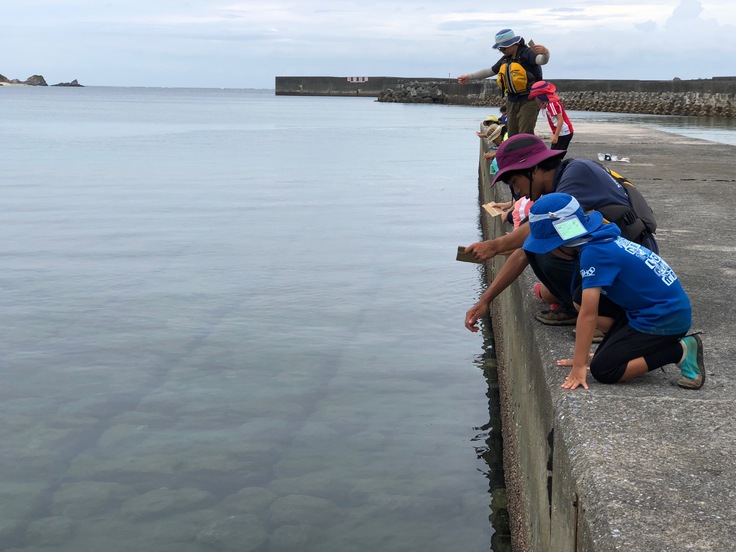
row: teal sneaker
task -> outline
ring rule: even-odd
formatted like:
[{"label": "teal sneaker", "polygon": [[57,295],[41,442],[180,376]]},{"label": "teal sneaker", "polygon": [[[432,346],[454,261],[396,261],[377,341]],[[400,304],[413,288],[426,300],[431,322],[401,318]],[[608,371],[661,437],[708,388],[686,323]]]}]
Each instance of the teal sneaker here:
[{"label": "teal sneaker", "polygon": [[700,389],[705,382],[706,375],[703,358],[703,346],[701,338],[698,334],[682,337],[681,342],[686,346],[686,351],[684,359],[677,365],[681,372],[682,376],[678,379],[677,383],[680,387],[688,389]]}]

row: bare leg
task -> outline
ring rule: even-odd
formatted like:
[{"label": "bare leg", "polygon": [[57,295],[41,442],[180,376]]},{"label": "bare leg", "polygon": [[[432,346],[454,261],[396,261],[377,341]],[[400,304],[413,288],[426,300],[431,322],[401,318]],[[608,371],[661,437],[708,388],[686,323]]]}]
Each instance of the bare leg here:
[{"label": "bare leg", "polygon": [[558,305],[560,301],[545,287],[547,286],[542,285],[540,290],[540,294],[542,299],[549,304],[558,303]]},{"label": "bare leg", "polygon": [[597,324],[596,325],[597,329],[603,333],[607,333],[613,324],[614,319],[609,317],[599,316],[597,320]]},{"label": "bare leg", "polygon": [[630,360],[627,365],[626,369],[620,381],[625,381],[639,377],[645,374],[649,371],[646,363],[643,357],[638,357],[638,358]]},{"label": "bare leg", "polygon": [[[551,293],[544,284],[535,284],[534,288],[534,292],[539,294],[538,295],[539,298],[546,303],[551,304],[555,303],[559,304],[560,300]],[[537,285],[539,291],[537,292]]]}]

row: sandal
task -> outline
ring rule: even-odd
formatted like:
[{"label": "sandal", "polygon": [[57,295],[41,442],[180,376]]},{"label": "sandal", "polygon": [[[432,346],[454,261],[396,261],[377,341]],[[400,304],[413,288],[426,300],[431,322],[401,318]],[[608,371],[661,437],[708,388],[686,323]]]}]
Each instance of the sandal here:
[{"label": "sandal", "polygon": [[559,308],[554,310],[544,310],[539,312],[535,317],[536,320],[546,325],[562,326],[567,325],[575,325],[577,320],[577,311],[567,311]]}]

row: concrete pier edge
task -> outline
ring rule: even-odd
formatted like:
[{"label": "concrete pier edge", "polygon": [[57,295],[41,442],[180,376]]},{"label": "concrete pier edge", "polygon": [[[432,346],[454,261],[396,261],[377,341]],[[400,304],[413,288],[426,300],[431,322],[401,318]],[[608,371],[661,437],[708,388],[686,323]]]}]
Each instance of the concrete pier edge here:
[{"label": "concrete pier edge", "polygon": [[[555,359],[571,357],[574,340],[571,327],[547,327],[532,318],[543,304],[533,296],[534,273],[529,268],[515,284],[501,294],[492,304],[492,322],[497,350],[504,439],[504,457],[514,551],[623,551],[736,550],[736,413],[734,409],[734,338],[736,279],[736,147],[615,123],[598,124],[574,122],[576,132],[567,157],[597,159],[598,151],[630,158],[631,163],[606,163],[632,180],[646,196],[658,217],[660,253],[679,276],[694,305],[693,330],[703,331],[707,380],[701,391],[682,390],[673,383],[680,371],[673,365],[625,384],[603,385],[588,377],[590,390],[566,391],[560,387],[568,369],[555,367]],[[481,202],[509,199],[506,186],[490,187],[488,166],[481,156],[479,184]],[[481,225],[486,239],[504,233],[509,227],[481,210]],[[496,258],[486,264],[489,279],[501,268],[504,258]]]}]

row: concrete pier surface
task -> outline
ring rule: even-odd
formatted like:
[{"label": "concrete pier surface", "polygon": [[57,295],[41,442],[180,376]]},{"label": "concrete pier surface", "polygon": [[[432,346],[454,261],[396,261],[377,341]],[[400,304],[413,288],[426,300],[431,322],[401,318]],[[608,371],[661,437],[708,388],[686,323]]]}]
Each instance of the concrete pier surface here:
[{"label": "concrete pier surface", "polygon": [[[560,388],[568,369],[555,366],[557,358],[571,358],[574,342],[572,327],[546,327],[532,318],[543,305],[531,292],[535,277],[530,268],[492,303],[492,320],[497,347],[504,414],[505,466],[512,505],[512,529],[515,533],[515,551],[736,551],[736,338],[736,308],[736,148],[625,124],[587,124],[574,121],[575,134],[567,157],[597,159],[598,152],[629,158],[630,162],[603,162],[636,184],[653,207],[660,227],[657,233],[661,255],[676,272],[693,303],[693,331],[703,331],[707,380],[701,391],[684,390],[674,384],[680,371],[673,365],[626,383],[605,386],[588,377],[590,389],[570,391]],[[507,200],[507,186],[489,188],[487,165],[481,162],[481,200]],[[483,234],[491,237],[510,228],[482,211]],[[501,268],[503,257],[487,263],[489,278]],[[540,120],[536,131],[550,143],[546,122]]]}]

